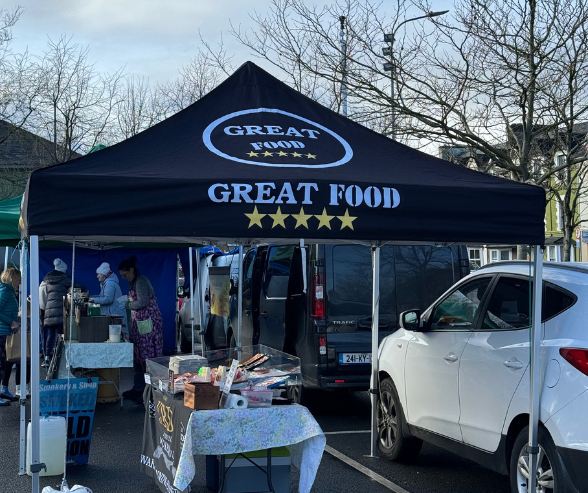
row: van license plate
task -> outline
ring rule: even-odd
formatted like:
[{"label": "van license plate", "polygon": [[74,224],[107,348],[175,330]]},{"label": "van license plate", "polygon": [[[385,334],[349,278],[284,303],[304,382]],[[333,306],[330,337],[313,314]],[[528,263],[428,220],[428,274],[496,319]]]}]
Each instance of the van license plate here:
[{"label": "van license plate", "polygon": [[371,364],[371,353],[339,353],[339,365],[354,364]]}]

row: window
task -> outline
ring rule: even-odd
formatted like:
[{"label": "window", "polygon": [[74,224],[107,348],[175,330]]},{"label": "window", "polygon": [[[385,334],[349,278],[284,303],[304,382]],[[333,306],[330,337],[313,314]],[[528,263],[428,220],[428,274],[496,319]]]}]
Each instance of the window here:
[{"label": "window", "polygon": [[558,231],[562,231],[563,229],[563,213],[560,202],[556,202],[556,230]]},{"label": "window", "polygon": [[247,256],[244,262],[245,281],[246,280],[251,280],[253,272],[254,260],[256,253],[255,251],[251,251]]},{"label": "window", "polygon": [[522,328],[529,326],[529,305],[530,301],[529,290],[529,281],[524,279],[505,277],[501,277],[494,290],[490,299],[481,329],[493,331],[500,330],[510,330]]},{"label": "window", "polygon": [[[481,329],[490,331],[505,330],[515,330],[529,327],[532,321],[530,316],[531,302],[529,289],[530,284],[528,279],[509,277],[501,277],[491,296]],[[544,283],[542,314],[542,323],[561,313],[573,305],[577,299],[572,294],[560,288]]]},{"label": "window", "polygon": [[267,298],[281,298],[285,299],[287,296],[289,276],[292,257],[295,247],[294,245],[284,245],[286,246],[270,247],[268,255],[268,260],[267,269],[265,274],[264,287],[264,291]]},{"label": "window", "polygon": [[477,248],[468,248],[468,251],[470,263],[470,268],[473,270],[480,268],[482,266],[481,253],[481,249]]},{"label": "window", "polygon": [[505,261],[512,260],[512,253],[510,249],[494,249],[490,250],[490,262]]},{"label": "window", "polygon": [[417,308],[424,310],[455,283],[453,251],[450,247],[418,246],[394,246],[396,275],[396,293],[399,312]]},{"label": "window", "polygon": [[479,309],[480,304],[492,278],[490,277],[484,277],[469,282],[461,286],[454,291],[435,308],[431,317],[430,330],[470,330],[474,322]]},{"label": "window", "polygon": [[559,257],[558,253],[559,247],[554,245],[549,245],[547,248],[547,253],[546,258],[547,256],[547,261],[559,261]]}]

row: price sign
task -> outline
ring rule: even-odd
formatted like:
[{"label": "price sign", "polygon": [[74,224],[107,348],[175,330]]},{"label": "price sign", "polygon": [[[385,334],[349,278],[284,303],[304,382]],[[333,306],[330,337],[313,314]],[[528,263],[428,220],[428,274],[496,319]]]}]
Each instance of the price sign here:
[{"label": "price sign", "polygon": [[578,241],[581,237],[581,229],[579,226],[575,228],[575,237]]},{"label": "price sign", "polygon": [[232,361],[231,367],[228,373],[223,389],[219,405],[220,408],[224,408],[231,387],[238,367],[238,360],[234,359]]}]

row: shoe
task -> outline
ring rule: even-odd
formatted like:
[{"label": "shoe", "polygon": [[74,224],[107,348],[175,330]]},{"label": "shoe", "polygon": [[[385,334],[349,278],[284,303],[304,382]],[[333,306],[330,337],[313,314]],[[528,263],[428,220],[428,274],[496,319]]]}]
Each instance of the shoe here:
[{"label": "shoe", "polygon": [[8,388],[3,388],[1,393],[0,394],[0,398],[1,398],[8,401],[14,402],[19,400],[18,398],[14,396],[9,392]]},{"label": "shoe", "polygon": [[131,389],[126,391],[122,393],[123,398],[127,399],[131,399],[133,400],[138,396],[143,394],[137,390],[133,389]]},{"label": "shoe", "polygon": [[0,406],[10,406],[10,402],[1,398],[0,399]]}]

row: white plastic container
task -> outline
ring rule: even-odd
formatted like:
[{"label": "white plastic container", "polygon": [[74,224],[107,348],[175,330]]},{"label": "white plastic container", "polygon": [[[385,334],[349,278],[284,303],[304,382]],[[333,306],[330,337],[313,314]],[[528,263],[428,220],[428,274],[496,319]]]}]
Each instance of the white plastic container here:
[{"label": "white plastic container", "polygon": [[120,325],[109,325],[109,338],[110,342],[120,342],[122,326]]},{"label": "white plastic container", "polygon": [[[58,476],[64,474],[66,444],[67,438],[66,421],[64,417],[56,416],[49,416],[40,418],[40,462],[46,465],[47,470],[41,470],[39,476]],[[32,425],[29,421],[27,428],[26,470],[28,475],[32,476],[30,468],[32,460]]]}]

